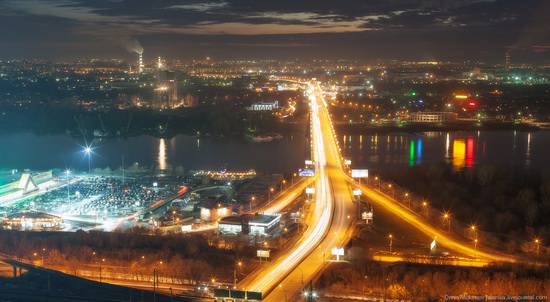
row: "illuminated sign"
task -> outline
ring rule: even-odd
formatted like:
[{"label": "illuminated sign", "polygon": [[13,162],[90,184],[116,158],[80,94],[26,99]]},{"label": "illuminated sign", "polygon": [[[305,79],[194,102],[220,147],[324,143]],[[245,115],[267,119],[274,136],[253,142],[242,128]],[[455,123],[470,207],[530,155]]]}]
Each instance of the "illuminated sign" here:
[{"label": "illuminated sign", "polygon": [[311,160],[305,160],[305,165],[313,165],[313,161]]},{"label": "illuminated sign", "polygon": [[181,227],[181,231],[184,232],[190,232],[192,229],[192,225],[182,225]]},{"label": "illuminated sign", "polygon": [[466,95],[455,95],[455,98],[460,99],[466,99],[469,97]]},{"label": "illuminated sign", "polygon": [[306,194],[314,194],[315,192],[315,188],[309,187],[308,186],[305,190]]},{"label": "illuminated sign", "polygon": [[362,195],[362,191],[359,189],[354,189],[353,191],[353,195],[356,196],[360,196]]},{"label": "illuminated sign", "polygon": [[354,178],[368,178],[368,170],[366,169],[352,169],[351,172],[351,177]]},{"label": "illuminated sign", "polygon": [[257,257],[264,258],[269,258],[270,256],[270,250],[257,250]]},{"label": "illuminated sign", "polygon": [[332,251],[332,255],[339,256],[343,256],[344,254],[344,248],[338,248],[334,247],[336,248],[332,248],[331,253]]},{"label": "illuminated sign", "polygon": [[300,176],[311,177],[315,176],[315,170],[313,169],[299,169],[298,175]]},{"label": "illuminated sign", "polygon": [[362,215],[362,219],[372,219],[373,215],[373,213],[371,212],[363,212]]},{"label": "illuminated sign", "polygon": [[344,161],[344,164],[350,166],[351,164],[351,160],[347,159]]}]

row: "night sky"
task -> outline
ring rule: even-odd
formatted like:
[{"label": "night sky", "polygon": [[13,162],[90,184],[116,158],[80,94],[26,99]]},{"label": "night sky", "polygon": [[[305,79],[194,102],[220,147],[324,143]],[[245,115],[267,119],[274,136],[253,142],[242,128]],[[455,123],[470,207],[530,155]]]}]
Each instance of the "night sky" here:
[{"label": "night sky", "polygon": [[159,56],[169,59],[195,59],[210,56],[216,59],[355,59],[366,60],[387,59],[410,60],[480,60],[503,63],[507,48],[512,55],[512,63],[529,62],[550,62],[550,1],[546,0],[423,0],[238,0],[234,1],[110,0],[0,0],[0,59],[21,58],[39,58],[59,60],[81,58],[133,58],[131,48],[143,47],[145,60],[153,60]]}]

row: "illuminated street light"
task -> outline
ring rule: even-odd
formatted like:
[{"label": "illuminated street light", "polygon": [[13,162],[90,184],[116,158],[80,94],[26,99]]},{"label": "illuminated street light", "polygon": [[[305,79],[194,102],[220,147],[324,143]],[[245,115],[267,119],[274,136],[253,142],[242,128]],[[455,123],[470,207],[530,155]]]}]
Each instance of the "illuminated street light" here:
[{"label": "illuminated street light", "polygon": [[395,188],[391,185],[393,184],[388,184],[388,189],[392,191],[392,198],[395,199]]},{"label": "illuminated street light", "polygon": [[249,212],[252,212],[252,205],[255,201],[255,196],[252,196],[249,203]]},{"label": "illuminated street light", "polygon": [[539,257],[540,249],[540,241],[537,237],[534,241],[536,245],[536,251],[537,257]]},{"label": "illuminated street light", "polygon": [[405,198],[407,199],[409,206],[410,209],[411,205],[410,197],[409,193],[405,193]]},{"label": "illuminated street light", "polygon": [[69,181],[70,170],[68,169],[64,172],[66,173],[67,183],[67,202],[70,203],[70,179]]},{"label": "illuminated street light", "polygon": [[238,288],[237,287],[237,267],[242,267],[242,262],[239,262],[235,264],[234,269],[234,289]]},{"label": "illuminated street light", "polygon": [[474,237],[477,241],[478,236],[477,233],[477,229],[475,225],[472,225],[470,228],[473,233],[474,233]]},{"label": "illuminated street light", "polygon": [[474,253],[475,251],[474,256],[476,256],[477,252],[477,245],[478,241],[477,237],[474,241],[474,249],[475,247]]},{"label": "illuminated street light", "polygon": [[275,188],[271,187],[268,193],[268,201],[271,201],[271,195],[274,191],[274,189]]},{"label": "illuminated street light", "polygon": [[422,205],[425,210],[427,218],[428,216],[428,212],[427,201],[423,201],[422,204]]},{"label": "illuminated street light", "polygon": [[287,293],[286,288],[283,287],[282,284],[279,284],[279,288],[283,290],[285,295],[285,300],[283,301],[287,302]]},{"label": "illuminated street light", "polygon": [[317,247],[323,251],[323,256],[322,254],[323,258],[323,263],[327,262],[326,261],[325,258],[326,250],[320,245]]},{"label": "illuminated street light", "polygon": [[392,248],[393,238],[392,234],[389,234],[389,253],[391,256],[392,252]]},{"label": "illuminated street light", "polygon": [[86,146],[84,150],[88,158],[88,175],[92,174],[91,173],[91,154],[92,150],[90,146]]},{"label": "illuminated street light", "polygon": [[451,221],[450,216],[448,213],[446,213],[443,215],[444,221],[445,219],[448,223],[448,232],[450,232]]}]

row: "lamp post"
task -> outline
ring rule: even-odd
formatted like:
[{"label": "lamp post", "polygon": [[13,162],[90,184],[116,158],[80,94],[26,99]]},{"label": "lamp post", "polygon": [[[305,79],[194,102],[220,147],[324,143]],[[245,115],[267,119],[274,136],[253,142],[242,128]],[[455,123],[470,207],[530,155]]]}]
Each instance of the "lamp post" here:
[{"label": "lamp post", "polygon": [[323,263],[327,262],[325,260],[325,258],[326,250],[323,248],[322,247],[320,244],[318,247],[319,248],[323,251],[323,256],[322,254],[323,258]]},{"label": "lamp post", "polygon": [[241,267],[242,266],[242,262],[238,262],[234,267],[234,289],[238,288],[237,287],[237,267]]},{"label": "lamp post", "polygon": [[252,205],[255,201],[255,196],[252,196],[249,203],[249,212],[252,212]]},{"label": "lamp post", "polygon": [[86,146],[85,151],[86,155],[87,153],[88,161],[88,175],[92,174],[91,173],[91,152],[92,150],[90,146]]},{"label": "lamp post", "polygon": [[393,238],[392,234],[389,234],[389,253],[391,256],[392,252],[392,248]]},{"label": "lamp post", "polygon": [[283,284],[279,284],[279,288],[283,290],[284,291],[285,299],[284,301],[287,302],[287,293],[286,289],[281,285]]},{"label": "lamp post", "polygon": [[70,202],[70,178],[69,180],[70,170],[68,169],[64,172],[66,173],[67,183],[67,201]]},{"label": "lamp post", "polygon": [[294,178],[295,178],[297,174],[295,173],[293,173],[292,180],[292,188],[294,185]]},{"label": "lamp post", "polygon": [[377,176],[374,178],[375,182],[378,182],[378,189],[381,190],[381,181],[379,177]]},{"label": "lamp post", "polygon": [[422,204],[423,207],[426,213],[426,217],[428,217],[428,212],[427,201],[423,201]]},{"label": "lamp post", "polygon": [[474,239],[476,239],[476,241],[478,237],[477,233],[477,229],[475,225],[472,225],[470,228],[471,230],[474,234]]},{"label": "lamp post", "polygon": [[477,246],[478,240],[477,237],[474,241],[474,253],[475,251],[474,256],[478,255],[477,254]]},{"label": "lamp post", "polygon": [[448,232],[450,232],[450,229],[451,221],[450,217],[448,213],[445,213],[443,216],[444,220],[446,220],[448,225]]},{"label": "lamp post", "polygon": [[537,257],[539,257],[540,249],[540,241],[537,237],[534,242],[535,242],[536,246],[536,253]]},{"label": "lamp post", "polygon": [[100,262],[99,261],[100,266],[99,269],[100,277],[99,281],[101,284],[102,280],[102,263],[105,262],[105,258],[102,258]]},{"label": "lamp post", "polygon": [[275,188],[271,187],[268,193],[268,201],[271,201],[271,195],[274,191],[274,189]]},{"label": "lamp post", "polygon": [[299,267],[297,266],[296,268],[300,270],[301,274],[301,289],[303,288],[304,278],[303,270]]},{"label": "lamp post", "polygon": [[405,198],[406,198],[408,202],[409,208],[411,207],[410,196],[408,192],[406,193],[405,194]]},{"label": "lamp post", "polygon": [[388,189],[392,191],[392,198],[395,199],[395,190],[393,186],[391,185],[393,184],[388,184]]}]

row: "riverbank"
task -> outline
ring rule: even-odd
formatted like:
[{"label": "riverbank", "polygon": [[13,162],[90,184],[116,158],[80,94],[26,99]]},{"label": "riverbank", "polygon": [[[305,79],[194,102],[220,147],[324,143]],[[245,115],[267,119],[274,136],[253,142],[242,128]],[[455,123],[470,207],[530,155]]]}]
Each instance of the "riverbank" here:
[{"label": "riverbank", "polygon": [[476,131],[499,130],[508,131],[512,130],[519,131],[538,131],[542,129],[536,125],[524,123],[504,122],[486,121],[488,122],[468,121],[456,121],[458,122],[434,123],[419,123],[407,122],[398,124],[396,123],[376,124],[370,123],[366,124],[362,123],[346,124],[335,124],[335,127],[338,133],[343,134],[372,134],[376,133],[381,134],[405,132],[406,133],[437,132],[468,131]]}]

